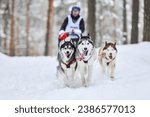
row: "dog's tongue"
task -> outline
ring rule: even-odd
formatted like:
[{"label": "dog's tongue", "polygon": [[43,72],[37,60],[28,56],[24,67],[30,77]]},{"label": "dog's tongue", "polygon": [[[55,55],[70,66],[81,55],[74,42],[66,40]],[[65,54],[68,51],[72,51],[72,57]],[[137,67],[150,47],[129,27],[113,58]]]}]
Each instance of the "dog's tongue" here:
[{"label": "dog's tongue", "polygon": [[89,51],[84,51],[84,55],[87,56],[88,52]]},{"label": "dog's tongue", "polygon": [[109,56],[110,59],[112,59],[112,56]]},{"label": "dog's tongue", "polygon": [[71,57],[70,56],[70,54],[66,54],[67,58]]}]

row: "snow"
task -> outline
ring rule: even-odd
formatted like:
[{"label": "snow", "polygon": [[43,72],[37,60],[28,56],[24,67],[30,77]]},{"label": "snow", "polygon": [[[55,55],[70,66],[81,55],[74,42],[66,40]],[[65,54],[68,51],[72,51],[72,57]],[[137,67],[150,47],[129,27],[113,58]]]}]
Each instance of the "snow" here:
[{"label": "snow", "polygon": [[92,84],[88,87],[82,87],[72,88],[64,87],[62,79],[57,79],[56,74],[56,70],[57,62],[56,57],[9,57],[4,55],[0,53],[0,99],[116,99],[150,99],[150,56],[149,52],[150,48],[150,43],[144,41],[143,43],[131,45],[122,45],[118,46],[118,50],[116,70],[116,80],[112,81],[102,76],[100,70],[100,66],[97,60],[95,61],[93,71]]}]

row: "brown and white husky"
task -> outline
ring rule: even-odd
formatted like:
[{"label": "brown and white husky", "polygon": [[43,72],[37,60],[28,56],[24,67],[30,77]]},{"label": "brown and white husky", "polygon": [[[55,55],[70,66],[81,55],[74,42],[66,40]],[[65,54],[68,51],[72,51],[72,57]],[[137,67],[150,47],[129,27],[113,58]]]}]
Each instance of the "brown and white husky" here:
[{"label": "brown and white husky", "polygon": [[116,62],[116,57],[117,53],[116,42],[115,43],[111,43],[105,42],[105,43],[104,47],[100,48],[99,53],[99,61],[102,68],[102,71],[104,75],[105,75],[112,80],[114,79]]}]

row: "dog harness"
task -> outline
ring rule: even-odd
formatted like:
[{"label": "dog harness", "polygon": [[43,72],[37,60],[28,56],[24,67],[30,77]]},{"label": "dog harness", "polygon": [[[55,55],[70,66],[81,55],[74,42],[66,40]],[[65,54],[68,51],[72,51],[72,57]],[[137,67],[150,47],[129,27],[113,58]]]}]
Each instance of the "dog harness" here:
[{"label": "dog harness", "polygon": [[[111,62],[114,60],[115,60],[116,57],[115,56],[112,60],[106,63],[107,65],[107,67],[110,63]],[[106,60],[110,60],[106,57],[105,58]]]},{"label": "dog harness", "polygon": [[[71,64],[75,63],[76,61],[76,59],[74,59],[67,64],[62,61],[62,63],[66,65],[67,68],[70,68]],[[77,63],[75,68],[76,70],[77,65]]]}]

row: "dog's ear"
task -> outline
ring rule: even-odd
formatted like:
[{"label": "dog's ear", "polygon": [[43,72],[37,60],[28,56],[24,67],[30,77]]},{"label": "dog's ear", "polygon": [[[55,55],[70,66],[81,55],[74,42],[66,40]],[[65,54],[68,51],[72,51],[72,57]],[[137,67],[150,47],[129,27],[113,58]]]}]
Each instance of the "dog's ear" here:
[{"label": "dog's ear", "polygon": [[88,32],[87,36],[91,41],[91,36]]},{"label": "dog's ear", "polygon": [[107,45],[107,41],[105,41],[105,45]]},{"label": "dog's ear", "polygon": [[114,43],[114,46],[116,46],[116,40]]}]

